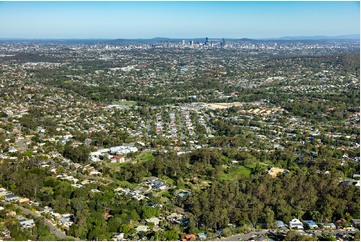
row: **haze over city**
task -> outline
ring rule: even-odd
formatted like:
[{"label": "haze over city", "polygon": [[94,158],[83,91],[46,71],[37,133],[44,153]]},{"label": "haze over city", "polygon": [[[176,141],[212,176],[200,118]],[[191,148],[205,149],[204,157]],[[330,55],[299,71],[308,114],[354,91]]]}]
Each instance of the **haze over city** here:
[{"label": "haze over city", "polygon": [[238,38],[269,38],[287,36],[304,36],[325,35],[329,36],[359,34],[360,25],[359,16],[359,2],[353,2],[0,2],[0,38],[103,38],[152,38],[157,37],[180,38],[215,37]]}]

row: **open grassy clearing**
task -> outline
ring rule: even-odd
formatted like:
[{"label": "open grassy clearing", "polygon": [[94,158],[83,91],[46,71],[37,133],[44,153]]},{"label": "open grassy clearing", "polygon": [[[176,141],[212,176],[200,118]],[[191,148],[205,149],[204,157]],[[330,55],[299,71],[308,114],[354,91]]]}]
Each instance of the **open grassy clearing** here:
[{"label": "open grassy clearing", "polygon": [[142,162],[146,162],[152,160],[154,157],[152,152],[148,152],[146,153],[142,153],[137,156],[137,160],[141,161]]},{"label": "open grassy clearing", "polygon": [[244,166],[236,166],[238,167],[230,168],[229,167],[227,174],[225,171],[220,177],[220,179],[223,181],[229,181],[236,180],[243,177],[247,177],[250,176],[252,170]]}]

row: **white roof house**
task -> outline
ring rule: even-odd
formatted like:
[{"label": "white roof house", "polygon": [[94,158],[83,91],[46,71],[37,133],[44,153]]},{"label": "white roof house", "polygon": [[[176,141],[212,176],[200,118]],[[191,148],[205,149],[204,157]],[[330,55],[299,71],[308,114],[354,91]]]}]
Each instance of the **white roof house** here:
[{"label": "white roof house", "polygon": [[156,217],[153,217],[149,219],[145,219],[147,223],[148,222],[149,223],[153,223],[155,225],[159,225],[160,221],[160,219]]},{"label": "white roof house", "polygon": [[141,225],[139,226],[136,228],[135,228],[137,232],[147,232],[148,230],[148,226]]},{"label": "white roof house", "polygon": [[295,218],[293,219],[289,222],[290,229],[291,228],[304,229],[303,224],[301,221]]},{"label": "white roof house", "polygon": [[114,235],[113,234],[112,240],[116,241],[120,241],[124,239],[124,233],[119,233]]},{"label": "white roof house", "polygon": [[33,219],[29,220],[21,221],[20,224],[25,228],[32,228],[35,224]]}]

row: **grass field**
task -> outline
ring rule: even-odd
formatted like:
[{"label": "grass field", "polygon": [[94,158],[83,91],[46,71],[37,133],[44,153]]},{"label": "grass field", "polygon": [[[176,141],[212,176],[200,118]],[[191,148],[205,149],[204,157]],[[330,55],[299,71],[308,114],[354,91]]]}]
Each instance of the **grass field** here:
[{"label": "grass field", "polygon": [[223,173],[220,177],[221,180],[225,181],[229,181],[236,180],[242,177],[246,177],[250,176],[252,170],[244,166],[239,166],[234,168],[229,168],[229,169],[228,173]]},{"label": "grass field", "polygon": [[[239,178],[246,177],[250,176],[251,173],[254,168],[256,167],[257,163],[253,163],[246,166],[228,167],[224,167],[225,170],[228,169],[227,173],[223,172],[223,173],[220,178],[221,180],[228,181],[238,180]],[[265,169],[268,165],[267,163],[263,162],[258,162],[258,166],[259,165]]]},{"label": "grass field", "polygon": [[112,168],[112,171],[119,171],[121,167],[121,164],[117,163],[113,163],[107,162],[104,164],[107,168],[108,166],[111,170]]},{"label": "grass field", "polygon": [[117,180],[116,183],[118,186],[125,188],[129,188],[133,189],[137,188],[137,185],[129,182],[127,181],[121,181]]},{"label": "grass field", "polygon": [[152,153],[153,152],[149,152],[145,153],[142,153],[138,155],[137,159],[142,162],[146,162],[152,160],[154,157]]}]

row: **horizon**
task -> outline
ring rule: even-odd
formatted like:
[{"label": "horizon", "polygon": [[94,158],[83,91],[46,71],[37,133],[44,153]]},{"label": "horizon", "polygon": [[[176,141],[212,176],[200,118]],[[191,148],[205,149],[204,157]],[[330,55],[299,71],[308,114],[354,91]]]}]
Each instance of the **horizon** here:
[{"label": "horizon", "polygon": [[254,38],[250,38],[246,36],[238,37],[210,37],[206,36],[202,37],[173,37],[159,36],[147,38],[141,38],[143,37],[137,38],[91,38],[93,37],[85,38],[74,38],[70,37],[66,38],[9,38],[4,38],[0,37],[0,40],[42,40],[46,41],[57,40],[102,40],[106,41],[109,40],[155,40],[159,39],[172,40],[196,40],[208,38],[210,40],[223,40],[221,39],[230,40],[252,40],[259,41],[276,40],[274,41],[281,40],[361,40],[361,34],[345,34],[343,35],[336,35],[330,36],[326,35],[292,36],[282,36],[266,38],[267,37]]},{"label": "horizon", "polygon": [[0,2],[0,39],[132,39],[150,39],[159,38],[178,39],[219,38],[238,39],[242,38],[257,39],[268,39],[290,37],[317,37],[321,36],[332,37],[347,35],[360,35],[360,6],[358,1],[353,2]]}]

